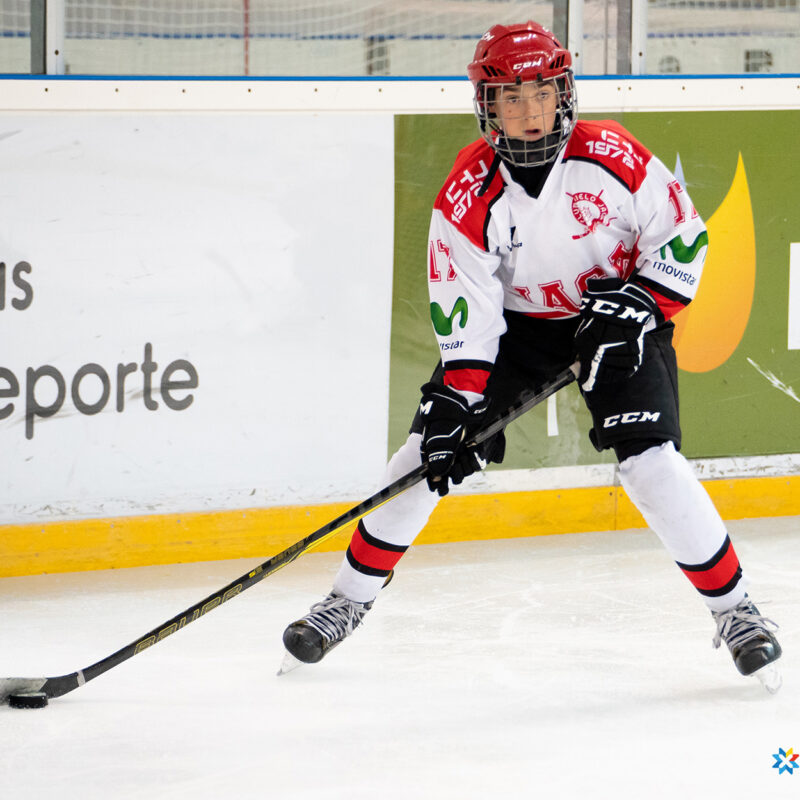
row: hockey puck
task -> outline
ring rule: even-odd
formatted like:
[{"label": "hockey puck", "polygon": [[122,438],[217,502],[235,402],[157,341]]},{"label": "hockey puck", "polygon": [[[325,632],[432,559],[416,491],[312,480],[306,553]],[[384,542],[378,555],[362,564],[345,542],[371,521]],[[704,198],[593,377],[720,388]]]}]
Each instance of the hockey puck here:
[{"label": "hockey puck", "polygon": [[43,692],[27,692],[8,695],[8,700],[10,708],[29,709],[42,708],[48,706],[48,696]]}]

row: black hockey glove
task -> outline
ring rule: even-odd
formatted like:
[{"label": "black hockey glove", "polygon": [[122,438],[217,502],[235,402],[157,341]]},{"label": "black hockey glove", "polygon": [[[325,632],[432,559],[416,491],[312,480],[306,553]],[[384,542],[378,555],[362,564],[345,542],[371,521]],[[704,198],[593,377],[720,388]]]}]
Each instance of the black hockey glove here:
[{"label": "black hockey glove", "polygon": [[421,450],[422,461],[428,465],[427,482],[430,490],[445,496],[449,491],[449,483],[460,484],[465,477],[483,469],[489,461],[502,462],[505,450],[505,437],[502,431],[485,442],[472,446],[467,446],[468,435],[477,431],[483,422],[488,404],[485,400],[471,407],[463,396],[448,387],[435,383],[428,383],[423,386],[420,410],[423,423]]},{"label": "black hockey glove", "polygon": [[651,295],[643,288],[634,284],[624,282],[618,278],[590,279],[582,296],[581,311],[582,321],[575,335],[575,354],[580,363],[579,383],[583,392],[590,392],[597,384],[606,384],[622,380],[635,374],[642,362],[645,326],[658,312],[657,304]]}]

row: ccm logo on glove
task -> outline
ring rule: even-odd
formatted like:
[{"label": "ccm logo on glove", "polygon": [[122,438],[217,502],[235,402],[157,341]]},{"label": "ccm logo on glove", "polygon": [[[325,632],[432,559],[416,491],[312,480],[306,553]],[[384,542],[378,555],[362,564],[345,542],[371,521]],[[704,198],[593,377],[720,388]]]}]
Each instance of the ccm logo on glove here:
[{"label": "ccm logo on glove", "polygon": [[586,312],[586,315],[599,315],[614,316],[620,321],[624,321],[629,319],[641,325],[645,325],[652,315],[651,311],[647,309],[640,309],[601,298],[594,298],[584,295],[582,298],[581,310]]}]

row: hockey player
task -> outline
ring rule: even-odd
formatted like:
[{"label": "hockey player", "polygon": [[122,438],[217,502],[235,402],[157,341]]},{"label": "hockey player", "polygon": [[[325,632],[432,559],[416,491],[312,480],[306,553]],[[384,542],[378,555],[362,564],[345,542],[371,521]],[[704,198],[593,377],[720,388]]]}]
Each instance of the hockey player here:
[{"label": "hockey player", "polygon": [[747,676],[766,667],[781,656],[774,623],[764,618],[746,595],[741,567],[720,515],[680,452],[681,436],[678,415],[677,370],[670,318],[688,304],[696,292],[708,243],[706,231],[684,188],[656,157],[616,122],[578,122],[570,53],[544,27],[532,22],[509,26],[495,25],[480,40],[467,72],[474,87],[474,107],[482,137],[461,151],[435,202],[430,227],[428,269],[432,321],[443,357],[423,392],[407,441],[389,461],[383,486],[426,462],[427,478],[359,522],[330,594],[284,632],[286,650],[301,662],[316,663],[358,626],[395,566],[448,488],[492,461],[503,461],[504,435],[467,449],[468,433],[492,421],[511,405],[523,389],[538,386],[579,359],[579,387],[594,424],[589,437],[597,450],[614,449],[624,489],[706,603],[717,624],[714,646],[727,643],[738,671]]}]

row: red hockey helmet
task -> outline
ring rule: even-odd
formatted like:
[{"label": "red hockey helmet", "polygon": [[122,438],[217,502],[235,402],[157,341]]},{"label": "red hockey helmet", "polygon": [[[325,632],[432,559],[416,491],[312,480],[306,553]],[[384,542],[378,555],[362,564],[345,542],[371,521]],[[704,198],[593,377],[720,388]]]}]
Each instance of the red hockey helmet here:
[{"label": "red hockey helmet", "polygon": [[[474,100],[475,111],[482,135],[505,160],[517,166],[537,166],[553,161],[568,139],[577,118],[576,97],[571,54],[565,49],[551,32],[534,21],[520,24],[492,26],[479,40],[473,60],[468,66],[468,75],[475,89]],[[550,83],[556,94],[556,112],[552,129],[536,141],[513,137],[505,132],[496,111],[495,102],[505,88],[519,86],[525,83]]]}]

